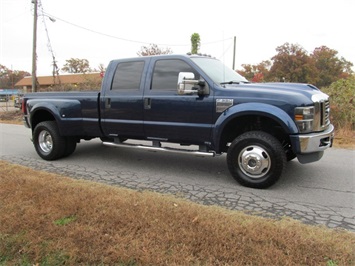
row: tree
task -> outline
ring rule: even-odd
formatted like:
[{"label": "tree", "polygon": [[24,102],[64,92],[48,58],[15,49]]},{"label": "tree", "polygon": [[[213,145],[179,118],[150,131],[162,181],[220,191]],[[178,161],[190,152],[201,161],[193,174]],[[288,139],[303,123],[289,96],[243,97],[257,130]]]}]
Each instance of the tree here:
[{"label": "tree", "polygon": [[351,68],[353,65],[352,63],[347,61],[342,57],[339,59],[337,56],[338,52],[325,46],[322,46],[315,49],[311,55],[311,58],[314,60],[318,75],[318,80],[315,85],[318,87],[326,87],[328,86],[337,80],[341,78],[346,78],[352,74]]},{"label": "tree", "polygon": [[26,76],[30,76],[30,73],[20,70],[11,70],[9,69],[5,66],[0,64],[0,89],[6,89],[13,88],[14,84],[15,84],[20,80]]},{"label": "tree", "polygon": [[104,78],[104,75],[106,71],[106,66],[105,68],[104,63],[103,65],[102,63],[98,65],[98,68],[96,68],[92,69],[92,72],[99,72],[102,78],[103,76]]},{"label": "tree", "polygon": [[193,33],[191,36],[191,54],[198,54],[198,53],[200,46],[200,35],[197,33]]},{"label": "tree", "polygon": [[322,46],[315,49],[312,54],[308,55],[308,52],[298,45],[286,43],[276,48],[277,54],[270,59],[273,61],[263,61],[256,65],[246,64],[242,64],[243,70],[236,71],[251,81],[258,82],[263,81],[267,82],[272,81],[297,82],[313,84],[320,88],[326,87],[336,81],[353,75],[352,68],[353,64],[342,57],[340,58],[337,56],[338,52],[325,46]]},{"label": "tree", "polygon": [[89,61],[86,59],[70,58],[72,59],[66,60],[66,62],[61,70],[68,73],[87,73],[92,71],[89,65]]},{"label": "tree", "polygon": [[243,70],[236,71],[240,74],[249,80],[253,82],[263,82],[268,80],[271,63],[269,60],[265,60],[258,64],[259,65],[244,64],[241,66],[245,69]]},{"label": "tree", "polygon": [[339,79],[331,84],[329,87],[322,88],[322,91],[330,96],[331,100],[331,110],[330,114],[331,116],[331,120],[334,125],[336,129],[346,129],[351,131],[355,130],[355,75],[353,74],[343,79]]},{"label": "tree", "polygon": [[270,74],[269,79],[272,79],[276,81],[292,82],[309,83],[315,84],[317,81],[317,70],[314,62],[307,53],[305,49],[298,45],[286,43],[276,48],[278,54],[272,57],[273,64],[270,70]]},{"label": "tree", "polygon": [[163,54],[171,54],[174,52],[169,48],[164,48],[166,49],[160,48],[159,48],[157,44],[151,44],[148,46],[142,46],[140,51],[137,52],[137,55],[140,56],[160,55]]}]

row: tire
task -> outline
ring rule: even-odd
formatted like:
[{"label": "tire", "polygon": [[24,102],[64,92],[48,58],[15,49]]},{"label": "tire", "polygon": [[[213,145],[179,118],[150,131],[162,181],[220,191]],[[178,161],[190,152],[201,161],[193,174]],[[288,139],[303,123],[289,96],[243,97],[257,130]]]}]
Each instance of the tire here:
[{"label": "tire", "polygon": [[59,131],[57,125],[55,121],[45,121],[38,124],[35,128],[33,132],[33,142],[37,153],[42,159],[47,160],[55,160],[63,157],[66,151],[67,145],[67,141],[65,137],[60,136]]},{"label": "tire", "polygon": [[65,151],[63,155],[63,157],[66,157],[70,155],[75,151],[77,143],[76,139],[72,137],[67,137],[66,140],[66,146]]},{"label": "tire", "polygon": [[261,131],[251,131],[242,134],[232,142],[228,150],[227,157],[227,162],[229,170],[235,180],[239,183],[244,186],[261,189],[270,187],[277,182],[282,174],[286,164],[286,156],[283,148],[280,142],[276,138],[269,134]]},{"label": "tire", "polygon": [[296,154],[295,154],[291,151],[287,152],[286,153],[287,162],[291,161],[297,157]]}]

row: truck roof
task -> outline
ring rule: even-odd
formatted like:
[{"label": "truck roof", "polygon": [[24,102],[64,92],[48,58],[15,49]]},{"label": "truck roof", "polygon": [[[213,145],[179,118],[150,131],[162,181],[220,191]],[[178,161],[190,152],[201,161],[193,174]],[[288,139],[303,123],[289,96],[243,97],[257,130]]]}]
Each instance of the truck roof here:
[{"label": "truck roof", "polygon": [[171,58],[194,58],[199,57],[210,58],[217,59],[209,55],[203,54],[193,54],[187,53],[189,54],[169,54],[157,55],[143,56],[139,57],[123,58],[114,60],[112,61],[131,60],[146,58],[166,58],[164,59]]}]

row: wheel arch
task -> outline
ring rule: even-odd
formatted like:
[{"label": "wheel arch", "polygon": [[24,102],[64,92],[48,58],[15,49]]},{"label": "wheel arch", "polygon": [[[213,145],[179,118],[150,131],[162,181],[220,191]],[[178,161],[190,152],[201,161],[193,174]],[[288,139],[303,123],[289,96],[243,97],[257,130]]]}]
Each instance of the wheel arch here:
[{"label": "wheel arch", "polygon": [[227,143],[231,142],[241,134],[247,131],[257,130],[261,130],[272,134],[276,134],[276,137],[282,142],[286,138],[289,143],[289,135],[298,132],[297,126],[291,118],[286,112],[279,108],[271,105],[259,103],[246,103],[244,104],[236,105],[227,110],[220,116],[216,122],[214,131],[213,140],[217,153],[225,152],[227,149]]},{"label": "wheel arch", "polygon": [[61,133],[61,129],[60,126],[58,122],[60,119],[58,112],[58,111],[54,106],[50,105],[44,106],[41,104],[34,104],[30,109],[30,121],[32,132],[38,124],[44,121],[56,121],[59,130]]}]

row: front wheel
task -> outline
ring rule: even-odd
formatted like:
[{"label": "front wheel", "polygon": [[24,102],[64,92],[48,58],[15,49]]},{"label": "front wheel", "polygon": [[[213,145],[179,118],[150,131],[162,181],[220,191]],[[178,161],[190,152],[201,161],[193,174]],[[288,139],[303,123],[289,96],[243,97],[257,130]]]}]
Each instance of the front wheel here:
[{"label": "front wheel", "polygon": [[258,131],[251,131],[242,134],[233,141],[228,149],[227,158],[228,167],[234,179],[242,185],[254,188],[266,188],[276,183],[282,174],[286,164],[286,156],[283,148],[280,142],[274,137],[266,132]]},{"label": "front wheel", "polygon": [[67,149],[67,142],[65,137],[60,136],[59,131],[57,125],[55,121],[45,121],[38,124],[35,128],[33,132],[33,142],[37,153],[42,159],[47,160],[55,160],[64,156]]}]

